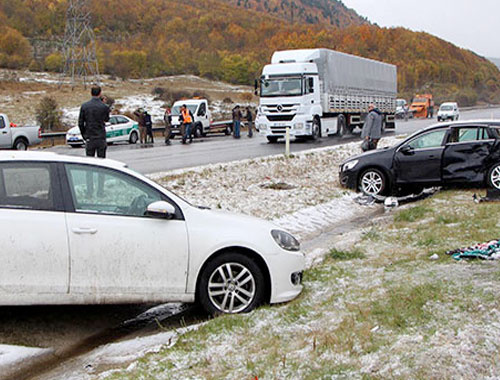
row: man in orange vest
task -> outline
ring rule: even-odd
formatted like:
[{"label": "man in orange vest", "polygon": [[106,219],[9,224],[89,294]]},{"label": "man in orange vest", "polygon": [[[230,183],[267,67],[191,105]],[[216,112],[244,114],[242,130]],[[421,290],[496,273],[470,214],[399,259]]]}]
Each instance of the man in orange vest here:
[{"label": "man in orange vest", "polygon": [[192,112],[188,109],[186,105],[181,106],[181,114],[179,118],[180,122],[182,123],[181,125],[182,143],[185,144],[188,137],[189,137],[189,141],[191,144],[193,139],[192,132],[192,126],[194,118]]}]

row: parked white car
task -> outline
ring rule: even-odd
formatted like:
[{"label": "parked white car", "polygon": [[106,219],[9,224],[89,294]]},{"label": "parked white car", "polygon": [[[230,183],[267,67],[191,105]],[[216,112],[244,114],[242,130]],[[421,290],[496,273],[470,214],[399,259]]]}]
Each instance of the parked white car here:
[{"label": "parked white car", "polygon": [[72,157],[43,152],[6,152],[0,152],[0,225],[1,233],[0,305],[67,304],[94,304],[152,302],[198,302],[211,314],[248,312],[263,303],[281,303],[295,298],[302,290],[301,284],[305,261],[298,242],[293,236],[269,222],[251,217],[220,212],[194,206],[117,161],[84,157]]},{"label": "parked white car", "polygon": [[[124,115],[111,115],[108,123],[106,123],[106,139],[108,143],[123,142],[128,142],[131,144],[135,144],[139,138],[139,127],[137,122]],[[66,141],[69,146],[76,147],[83,146],[84,142],[79,127],[73,127],[66,133]]]},{"label": "parked white car", "polygon": [[205,136],[210,131],[211,115],[208,105],[208,101],[205,99],[190,99],[188,100],[181,100],[174,103],[171,112],[172,135],[180,135],[180,124],[179,117],[181,113],[180,109],[182,105],[186,105],[189,110],[191,111],[194,117],[193,124],[193,133],[195,137]]},{"label": "parked white car", "polygon": [[458,120],[460,115],[458,106],[456,102],[447,102],[441,104],[439,110],[437,114],[437,118],[438,122],[441,121],[451,120],[452,121]]}]

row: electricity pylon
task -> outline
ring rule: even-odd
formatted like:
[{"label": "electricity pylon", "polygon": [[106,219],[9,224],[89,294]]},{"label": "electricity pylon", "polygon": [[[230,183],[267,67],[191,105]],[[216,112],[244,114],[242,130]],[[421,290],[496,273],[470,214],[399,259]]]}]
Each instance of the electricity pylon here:
[{"label": "electricity pylon", "polygon": [[82,77],[85,87],[89,80],[95,83],[99,83],[99,71],[96,53],[96,44],[95,35],[91,25],[90,9],[88,0],[68,0],[68,7],[66,15],[66,21],[65,34],[63,44],[64,66],[64,75],[71,77],[71,81],[72,89],[75,85],[75,77]]}]

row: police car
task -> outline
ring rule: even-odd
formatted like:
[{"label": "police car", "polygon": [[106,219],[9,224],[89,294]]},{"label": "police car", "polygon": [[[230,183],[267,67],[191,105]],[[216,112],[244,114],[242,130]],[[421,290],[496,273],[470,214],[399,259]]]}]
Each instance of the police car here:
[{"label": "police car", "polygon": [[[127,142],[134,145],[139,139],[139,127],[137,122],[124,115],[111,115],[108,123],[106,123],[106,138],[108,143],[123,142]],[[79,127],[73,127],[66,133],[66,143],[72,147],[79,147],[84,145],[84,141],[81,135]]]}]

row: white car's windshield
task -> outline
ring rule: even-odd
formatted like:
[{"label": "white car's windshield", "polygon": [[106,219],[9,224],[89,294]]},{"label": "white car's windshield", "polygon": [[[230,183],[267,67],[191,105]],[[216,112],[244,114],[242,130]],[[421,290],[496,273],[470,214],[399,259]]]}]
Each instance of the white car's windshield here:
[{"label": "white car's windshield", "polygon": [[449,106],[441,106],[440,110],[443,111],[452,111],[453,109],[453,107],[448,105]]},{"label": "white car's windshield", "polygon": [[298,77],[288,77],[286,78],[276,78],[266,79],[262,80],[261,87],[261,97],[286,96],[298,96],[302,95],[302,78]]},{"label": "white car's windshield", "polygon": [[[172,116],[178,116],[181,114],[181,110],[180,110],[182,105],[177,105],[172,108],[171,113]],[[187,104],[186,106],[193,114],[194,115],[198,105],[194,104]]]}]

